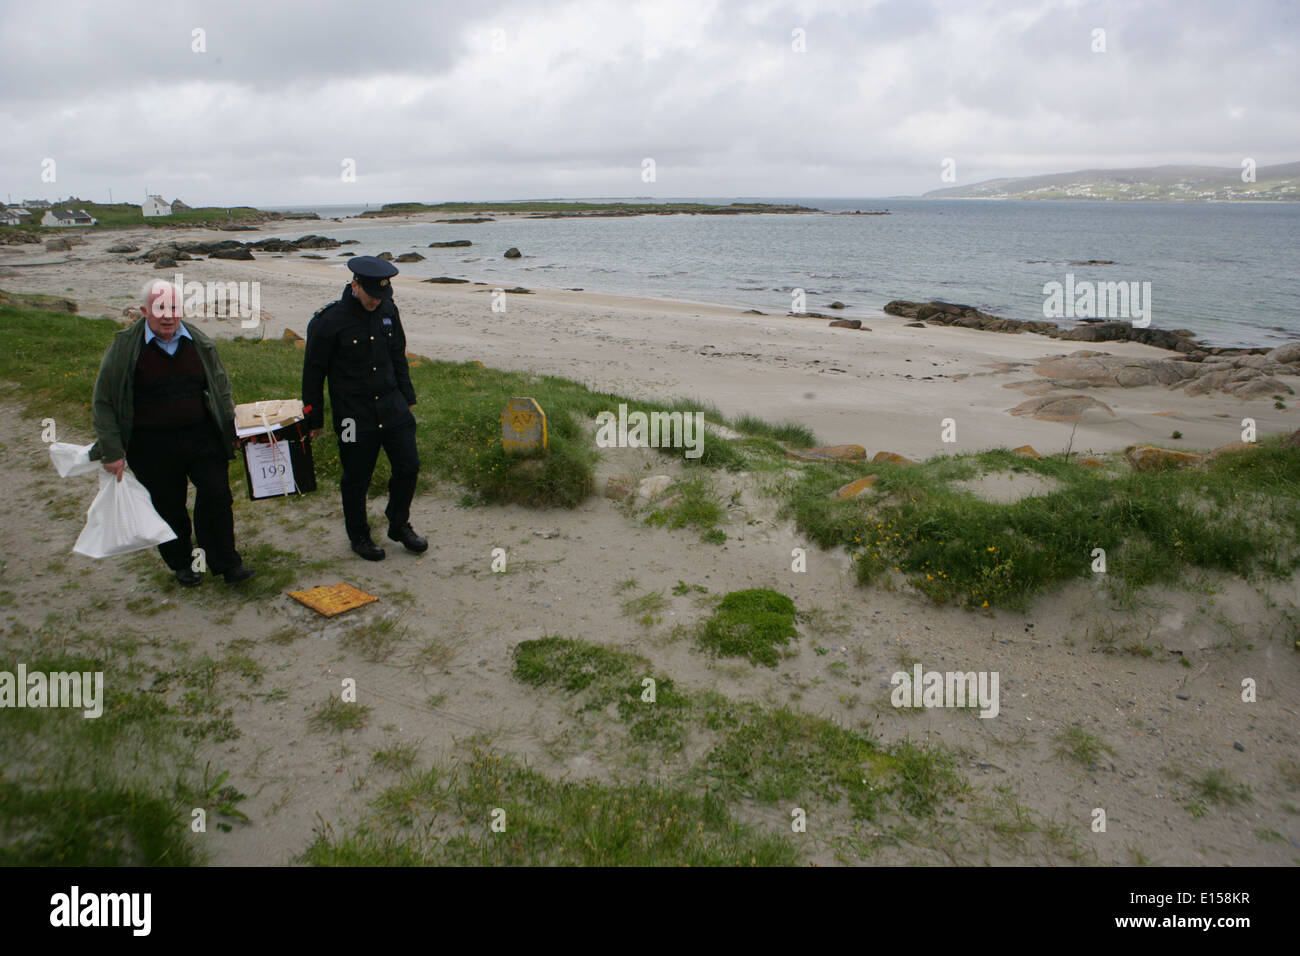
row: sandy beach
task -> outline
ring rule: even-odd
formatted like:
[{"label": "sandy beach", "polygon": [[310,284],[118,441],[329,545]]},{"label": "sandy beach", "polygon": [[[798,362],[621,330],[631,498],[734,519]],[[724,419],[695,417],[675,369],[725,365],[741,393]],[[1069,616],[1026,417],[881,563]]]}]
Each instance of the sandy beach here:
[{"label": "sandy beach", "polygon": [[[1188,448],[1210,448],[1241,439],[1242,418],[1254,418],[1260,436],[1295,430],[1295,411],[1275,409],[1271,396],[1244,400],[1218,393],[1194,397],[1162,386],[1092,389],[1086,393],[1112,410],[1090,409],[1076,425],[1010,415],[1040,383],[1031,366],[1040,359],[1085,349],[1133,359],[1168,357],[1164,350],[1131,342],[1071,343],[1032,334],[1001,334],[951,327],[907,328],[902,318],[882,314],[865,321],[871,332],[829,327],[827,320],[776,314],[747,315],[744,310],[532,287],[530,295],[507,294],[505,312],[493,312],[490,286],[431,284],[400,276],[394,281],[411,352],[449,361],[482,361],[486,366],[569,377],[595,388],[649,400],[684,396],[711,402],[729,416],[748,413],[773,421],[800,421],[829,443],[851,442],[916,458],[1027,444],[1041,452],[1117,450],[1135,443],[1165,441],[1177,429]],[[8,246],[0,260],[0,281],[6,289],[66,295],[83,303],[82,313],[120,315],[147,279],[175,276],[103,251],[115,242],[133,242],[145,249],[167,239],[248,241],[254,234],[187,230],[130,230],[88,235],[68,253],[51,253],[34,246]],[[207,260],[178,263],[186,281],[260,281],[262,307],[270,319],[249,333],[219,319],[199,324],[215,338],[238,334],[278,338],[288,328],[301,335],[314,311],[336,298],[349,276],[338,251],[326,252],[325,260],[258,254],[256,261]],[[277,223],[274,234],[296,236],[311,233],[346,238],[347,229],[377,221]],[[956,442],[941,441],[942,422],[949,417],[956,422]],[[395,217],[394,225],[421,220],[417,217]]]}]

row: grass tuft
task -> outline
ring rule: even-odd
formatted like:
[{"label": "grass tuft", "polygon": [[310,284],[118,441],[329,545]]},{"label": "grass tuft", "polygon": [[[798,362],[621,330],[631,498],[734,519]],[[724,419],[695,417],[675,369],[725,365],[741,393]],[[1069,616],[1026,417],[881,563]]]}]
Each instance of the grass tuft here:
[{"label": "grass tuft", "polygon": [[717,656],[744,657],[754,664],[775,667],[779,658],[778,648],[786,645],[798,634],[795,625],[796,610],[791,598],[769,589],[749,589],[730,593],[723,597],[714,613],[704,622],[699,635],[699,645]]}]

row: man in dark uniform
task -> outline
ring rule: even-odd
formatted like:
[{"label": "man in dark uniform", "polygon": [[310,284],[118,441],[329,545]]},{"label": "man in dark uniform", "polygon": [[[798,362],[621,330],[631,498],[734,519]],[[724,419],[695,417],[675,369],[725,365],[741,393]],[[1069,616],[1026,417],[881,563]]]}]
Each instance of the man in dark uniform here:
[{"label": "man in dark uniform", "polygon": [[354,277],[340,299],[319,311],[307,325],[301,400],[309,409],[305,421],[314,438],[323,429],[323,383],[328,377],[331,412],[342,466],[341,493],[346,528],[353,552],[371,561],[383,560],[386,552],[372,540],[367,514],[367,491],[381,447],[388,456],[391,473],[387,510],[388,537],[415,554],[427,551],[428,543],[411,528],[409,513],[420,465],[415,438],[416,423],[410,409],[416,402],[405,354],[405,339],[390,280],[399,272],[391,263],[370,255],[347,260]]}]

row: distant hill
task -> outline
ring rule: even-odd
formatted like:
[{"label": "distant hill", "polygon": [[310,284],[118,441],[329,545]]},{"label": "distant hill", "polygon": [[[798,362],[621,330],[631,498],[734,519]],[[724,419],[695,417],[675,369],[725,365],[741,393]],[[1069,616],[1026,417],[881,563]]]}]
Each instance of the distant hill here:
[{"label": "distant hill", "polygon": [[1148,200],[1212,201],[1233,200],[1300,200],[1300,162],[1256,167],[1254,183],[1242,182],[1242,169],[1238,167],[1174,166],[1103,170],[1096,169],[1018,178],[993,179],[971,185],[942,188],[925,193],[922,198],[950,198]]}]

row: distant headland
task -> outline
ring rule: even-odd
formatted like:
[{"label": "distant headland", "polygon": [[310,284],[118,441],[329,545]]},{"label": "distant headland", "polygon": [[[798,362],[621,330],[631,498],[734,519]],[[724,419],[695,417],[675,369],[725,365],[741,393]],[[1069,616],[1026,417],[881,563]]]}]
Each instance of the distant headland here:
[{"label": "distant headland", "polygon": [[1219,167],[1170,165],[1154,167],[1103,170],[1093,169],[1018,178],[992,179],[970,185],[945,187],[925,193],[922,198],[967,198],[1035,200],[1059,199],[1074,200],[1221,201],[1300,201],[1300,162],[1258,167],[1248,158],[1238,167]]}]

